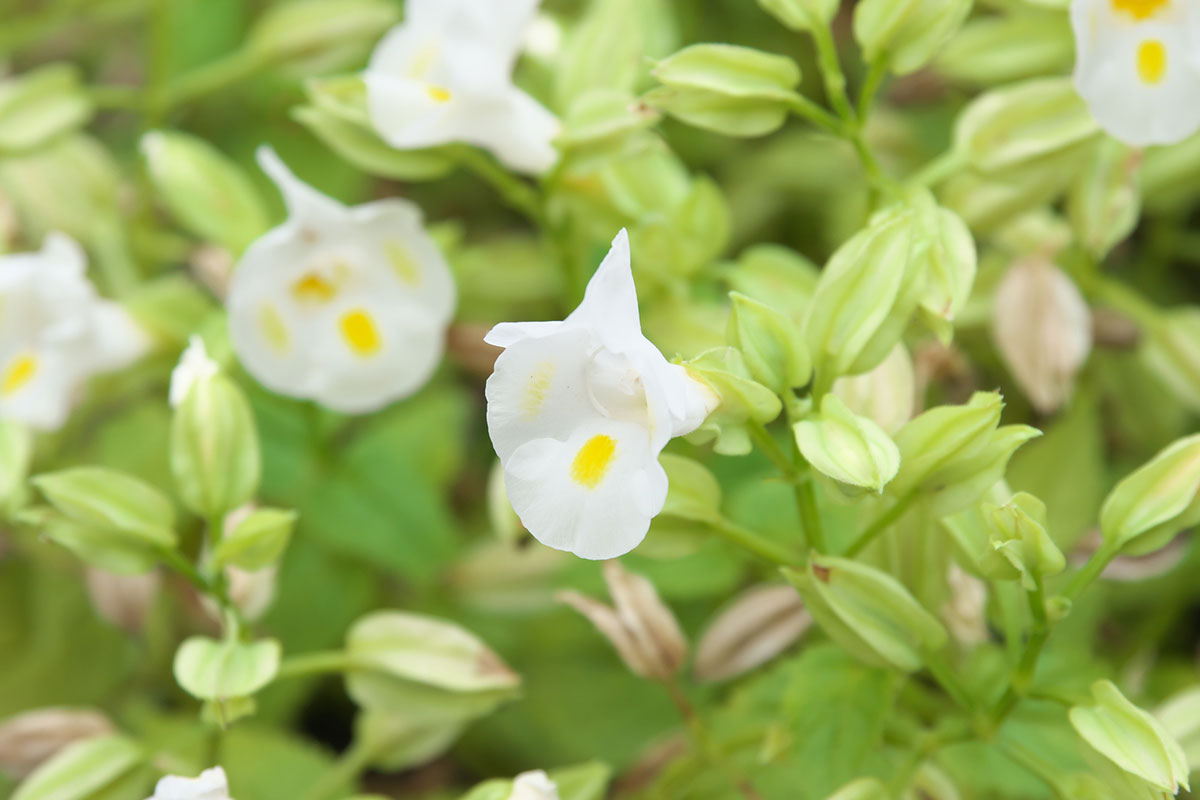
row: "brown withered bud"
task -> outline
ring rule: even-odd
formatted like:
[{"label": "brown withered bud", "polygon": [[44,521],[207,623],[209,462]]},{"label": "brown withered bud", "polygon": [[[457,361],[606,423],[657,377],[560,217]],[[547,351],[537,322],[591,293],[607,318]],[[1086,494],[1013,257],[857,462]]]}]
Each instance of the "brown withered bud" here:
[{"label": "brown withered bud", "polygon": [[700,638],[694,668],[695,677],[702,682],[721,681],[740,675],[769,661],[799,639],[811,626],[813,621],[796,590],[791,585],[759,585],[746,590],[719,612]]},{"label": "brown withered bud", "polygon": [[941,617],[953,637],[963,645],[971,646],[985,642],[990,638],[986,622],[987,588],[984,582],[964,571],[955,564],[951,564],[947,577],[950,592],[950,596],[941,609]]},{"label": "brown withered bud", "polygon": [[560,592],[557,598],[582,614],[609,640],[628,667],[637,675],[651,679],[670,680],[677,674],[687,656],[688,645],[673,614],[662,602],[652,584],[645,577],[628,572],[615,559],[604,563],[604,575],[615,607],[608,606],[596,600],[572,591]]},{"label": "brown withered bud", "polygon": [[95,710],[80,708],[44,708],[26,712],[0,721],[0,771],[21,780],[65,747],[80,741],[112,733],[116,730],[106,716]]},{"label": "brown withered bud", "polygon": [[101,618],[131,634],[138,634],[144,630],[147,616],[160,590],[161,578],[159,572],[153,571],[140,575],[122,575],[89,566],[85,574],[86,587],[94,609]]}]

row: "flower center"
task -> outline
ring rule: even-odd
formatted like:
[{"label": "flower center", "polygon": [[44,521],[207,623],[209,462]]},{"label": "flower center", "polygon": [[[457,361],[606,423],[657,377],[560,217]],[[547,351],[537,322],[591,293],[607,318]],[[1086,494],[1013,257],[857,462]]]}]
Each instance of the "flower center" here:
[{"label": "flower center", "polygon": [[609,468],[616,450],[616,443],[609,435],[599,434],[591,437],[578,451],[572,463],[570,473],[573,480],[589,489],[595,489],[603,479]]},{"label": "flower center", "polygon": [[335,285],[316,272],[309,272],[292,285],[292,292],[297,300],[304,301],[324,302],[333,298],[337,291]]},{"label": "flower center", "polygon": [[361,309],[355,309],[343,315],[340,321],[340,326],[343,337],[352,351],[361,356],[369,356],[375,354],[381,348],[382,342],[373,318],[365,311]]},{"label": "flower center", "polygon": [[1115,10],[1126,12],[1139,20],[1149,19],[1168,3],[1168,0],[1112,0],[1112,5]]},{"label": "flower center", "polygon": [[1137,68],[1139,76],[1143,83],[1153,85],[1161,82],[1165,75],[1167,66],[1167,58],[1165,46],[1159,40],[1146,40],[1141,43],[1137,52]]},{"label": "flower center", "polygon": [[28,383],[37,371],[37,361],[34,356],[26,354],[15,358],[6,369],[0,382],[0,396],[7,396],[16,392]]}]

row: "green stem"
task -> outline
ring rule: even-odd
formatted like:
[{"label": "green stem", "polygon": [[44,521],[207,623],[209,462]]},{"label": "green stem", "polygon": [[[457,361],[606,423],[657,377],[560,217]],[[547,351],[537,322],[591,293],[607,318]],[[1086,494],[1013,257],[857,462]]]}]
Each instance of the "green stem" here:
[{"label": "green stem", "polygon": [[912,186],[931,187],[943,181],[965,166],[966,162],[961,153],[954,148],[947,151],[926,164],[909,177],[907,183]]},{"label": "green stem", "polygon": [[728,519],[722,517],[710,522],[710,526],[727,541],[771,563],[781,566],[798,566],[802,560],[797,554]]},{"label": "green stem", "polygon": [[861,88],[858,107],[858,114],[860,119],[866,119],[870,113],[879,88],[888,71],[888,59],[880,57],[870,64],[867,75]]},{"label": "green stem", "polygon": [[806,97],[796,94],[789,100],[789,107],[792,112],[833,135],[846,136],[846,127],[840,119]]},{"label": "green stem", "polygon": [[347,653],[340,651],[322,651],[289,657],[282,662],[275,679],[296,678],[324,674],[345,672],[354,668],[355,664]]},{"label": "green stem", "polygon": [[454,156],[458,163],[467,168],[494,188],[508,205],[541,227],[547,227],[538,191],[530,184],[514,176],[483,152],[471,146],[455,146]]},{"label": "green stem", "polygon": [[234,84],[250,79],[269,64],[267,55],[255,49],[243,48],[215,61],[200,67],[184,75],[163,89],[162,108],[163,113],[173,107],[193,101]]},{"label": "green stem", "polygon": [[1119,547],[1113,547],[1106,541],[1092,556],[1082,569],[1075,574],[1062,594],[1062,596],[1072,601],[1100,575],[1107,566],[1119,553]]},{"label": "green stem", "polygon": [[188,561],[176,550],[172,548],[164,548],[160,554],[165,564],[183,576],[199,591],[205,594],[212,594],[213,588],[211,582],[206,578]]},{"label": "green stem", "polygon": [[667,680],[662,683],[687,726],[695,747],[702,757],[723,772],[733,787],[747,800],[761,800],[762,796],[755,788],[748,777],[743,774],[736,766],[722,755],[719,748],[715,747],[707,730],[692,704],[673,680]]},{"label": "green stem", "polygon": [[1018,664],[1011,676],[1009,685],[990,715],[993,728],[999,726],[1013,709],[1019,700],[1027,691],[1032,682],[1038,661],[1049,634],[1049,626],[1045,608],[1046,599],[1041,577],[1034,577],[1035,587],[1029,594],[1030,609],[1033,617],[1033,624],[1029,640]]},{"label": "green stem", "polygon": [[872,522],[867,528],[850,546],[846,551],[845,557],[853,557],[859,553],[885,530],[907,512],[917,497],[916,492],[911,492],[894,503],[890,509]]},{"label": "green stem", "polygon": [[339,796],[337,792],[343,792],[346,784],[356,784],[361,774],[366,771],[376,756],[375,749],[360,741],[356,741],[343,753],[335,764],[301,796],[301,800],[326,800]]},{"label": "green stem", "polygon": [[799,482],[801,478],[795,466],[776,442],[763,423],[751,422],[747,426],[750,437],[779,471],[785,475],[790,482]]},{"label": "green stem", "polygon": [[829,102],[839,116],[848,123],[857,123],[857,117],[850,104],[846,89],[846,78],[841,66],[831,27],[823,25],[813,26],[812,33],[817,52],[818,64],[823,77],[825,87]]}]

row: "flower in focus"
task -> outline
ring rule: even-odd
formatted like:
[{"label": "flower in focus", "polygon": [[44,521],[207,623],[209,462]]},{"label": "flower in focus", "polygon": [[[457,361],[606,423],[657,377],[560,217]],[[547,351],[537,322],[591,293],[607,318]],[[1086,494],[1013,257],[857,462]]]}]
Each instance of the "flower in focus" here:
[{"label": "flower in focus", "polygon": [[622,230],[588,286],[582,304],[563,321],[502,323],[491,330],[485,340],[504,349],[486,386],[488,431],[503,466],[508,497],[525,527],[543,544],[590,559],[609,559],[628,552],[644,539],[652,518],[662,510],[668,490],[668,477],[656,459],[670,438],[694,431],[717,404],[715,395],[678,365],[669,364],[641,332],[627,233]]},{"label": "flower in focus", "polygon": [[191,387],[198,381],[212,377],[219,372],[219,365],[209,357],[202,339],[198,336],[193,335],[171,375],[169,391],[169,403],[172,408],[177,408],[183,401]]},{"label": "flower in focus", "polygon": [[561,128],[556,117],[512,83],[513,66],[525,40],[526,30],[536,10],[539,0],[410,0],[406,5],[407,18],[384,37],[373,54],[364,76],[371,122],[383,139],[398,149],[424,148],[455,142],[466,142],[491,150],[509,169],[537,175],[552,166],[558,156],[551,143]]},{"label": "flower in focus", "polygon": [[1188,0],[1072,0],[1071,13],[1077,52],[1074,79],[1077,91],[1085,99],[1097,121],[1113,136],[1133,146],[1169,144],[1182,140],[1200,128],[1200,105],[1194,101],[1200,89],[1200,7]]},{"label": "flower in focus", "polygon": [[0,358],[0,419],[11,420],[44,430],[58,429],[67,419],[74,399],[86,380],[94,375],[123,368],[139,357],[149,345],[145,334],[117,303],[100,298],[86,276],[86,257],[78,244],[65,234],[49,233],[41,251],[0,256]]},{"label": "flower in focus", "polygon": [[424,229],[419,209],[404,200],[388,199],[349,208],[300,182],[268,147],[259,150],[259,162],[283,193],[289,214],[286,221],[254,242],[245,252],[233,277],[228,296],[229,324],[233,347],[246,369],[265,386],[282,394],[316,401],[343,413],[367,413],[414,392],[426,382],[442,357],[445,331],[455,306],[455,288],[446,261]]},{"label": "flower in focus", "polygon": [[197,778],[186,778],[175,776],[164,777],[157,783],[154,795],[147,800],[231,800],[229,793],[227,779],[224,771],[220,766],[203,771]]},{"label": "flower in focus", "polygon": [[560,796],[556,785],[543,770],[535,770],[522,773],[516,776],[510,793],[506,800],[559,800]]}]

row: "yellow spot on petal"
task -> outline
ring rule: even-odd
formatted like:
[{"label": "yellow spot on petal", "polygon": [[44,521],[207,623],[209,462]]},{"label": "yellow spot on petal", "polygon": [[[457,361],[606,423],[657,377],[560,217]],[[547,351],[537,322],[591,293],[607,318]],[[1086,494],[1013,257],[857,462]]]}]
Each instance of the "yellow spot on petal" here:
[{"label": "yellow spot on petal", "polygon": [[438,86],[430,86],[427,91],[429,96],[437,103],[445,103],[452,99],[452,93],[446,88]]},{"label": "yellow spot on petal", "polygon": [[420,284],[421,280],[421,271],[418,265],[407,250],[397,242],[389,241],[385,243],[385,255],[393,269],[403,282],[413,286]]},{"label": "yellow spot on petal", "polygon": [[1158,40],[1146,40],[1140,44],[1137,54],[1137,68],[1139,76],[1144,83],[1152,85],[1161,82],[1166,72],[1167,66],[1167,56],[1165,46]]},{"label": "yellow spot on petal", "polygon": [[616,442],[608,435],[599,434],[590,438],[579,450],[571,465],[571,478],[588,489],[595,489],[603,479],[611,464],[616,448]]},{"label": "yellow spot on petal", "polygon": [[294,283],[291,288],[294,297],[300,301],[308,301],[325,302],[330,300],[337,294],[337,289],[334,284],[316,272],[309,272]]},{"label": "yellow spot on petal", "polygon": [[1112,5],[1115,11],[1128,13],[1138,20],[1145,20],[1154,16],[1157,12],[1168,4],[1169,0],[1112,0]]},{"label": "yellow spot on petal", "polygon": [[29,382],[37,371],[37,361],[34,356],[26,354],[13,359],[4,371],[3,376],[0,380],[0,395],[5,396],[15,393]]},{"label": "yellow spot on petal", "polygon": [[551,387],[553,377],[556,371],[556,365],[550,361],[543,361],[536,368],[530,378],[522,404],[526,416],[533,417],[539,413],[545,401]]},{"label": "yellow spot on petal", "polygon": [[270,346],[280,353],[286,353],[290,346],[290,336],[286,325],[278,312],[272,305],[263,304],[259,312],[259,324],[264,337]]},{"label": "yellow spot on petal", "polygon": [[341,333],[351,349],[360,356],[367,356],[372,355],[380,349],[382,342],[373,319],[365,310],[357,309],[343,315],[340,322]]}]

